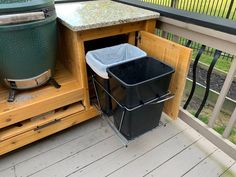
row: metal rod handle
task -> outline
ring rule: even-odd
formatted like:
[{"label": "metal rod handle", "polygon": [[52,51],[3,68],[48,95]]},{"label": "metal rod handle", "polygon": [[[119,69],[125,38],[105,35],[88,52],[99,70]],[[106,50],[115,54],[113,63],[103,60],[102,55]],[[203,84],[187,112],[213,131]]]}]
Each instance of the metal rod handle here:
[{"label": "metal rod handle", "polygon": [[39,126],[38,126],[33,130],[36,131],[37,131],[48,127],[57,123],[61,121],[61,119],[56,119],[52,121],[43,125]]},{"label": "metal rod handle", "polygon": [[153,103],[150,104],[159,104],[169,100],[175,97],[175,94],[173,94],[169,93],[169,94],[165,96],[159,100]]}]

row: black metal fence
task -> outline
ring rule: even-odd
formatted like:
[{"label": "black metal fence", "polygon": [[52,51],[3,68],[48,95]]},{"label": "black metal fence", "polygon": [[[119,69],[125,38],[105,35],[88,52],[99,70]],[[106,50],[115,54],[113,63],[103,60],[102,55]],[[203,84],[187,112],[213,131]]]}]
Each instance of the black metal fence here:
[{"label": "black metal fence", "polygon": [[[142,0],[142,1],[151,3],[161,5],[178,9],[197,13],[202,14],[224,18],[236,21],[236,0]],[[200,50],[201,44],[194,42],[192,42],[190,47],[196,51]],[[206,53],[211,56],[215,53],[215,49],[208,47],[206,49]],[[232,60],[233,56],[226,53],[222,53],[223,59]],[[185,44],[187,40],[182,38],[181,37],[179,43],[181,44]],[[172,40],[173,36],[174,35],[168,34],[168,39]]]},{"label": "black metal fence", "polygon": [[148,2],[160,5],[171,7],[192,12],[214,16],[225,18],[233,20],[236,20],[236,0],[143,0],[144,2]]}]

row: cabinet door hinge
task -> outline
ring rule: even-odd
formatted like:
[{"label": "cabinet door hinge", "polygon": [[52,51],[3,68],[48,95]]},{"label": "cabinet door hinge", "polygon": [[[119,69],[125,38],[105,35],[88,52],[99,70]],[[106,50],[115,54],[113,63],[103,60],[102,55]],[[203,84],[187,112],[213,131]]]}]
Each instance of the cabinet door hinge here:
[{"label": "cabinet door hinge", "polygon": [[138,32],[137,39],[138,43],[141,43],[141,38],[142,40],[141,36],[140,32],[139,34]]}]

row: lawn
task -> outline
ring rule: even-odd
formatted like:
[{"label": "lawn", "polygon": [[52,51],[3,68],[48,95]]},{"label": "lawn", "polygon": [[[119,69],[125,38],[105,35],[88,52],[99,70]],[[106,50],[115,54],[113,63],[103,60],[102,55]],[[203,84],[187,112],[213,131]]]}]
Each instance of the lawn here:
[{"label": "lawn", "polygon": [[[230,67],[232,62],[231,59],[230,59],[225,58],[224,60],[222,55],[218,60],[215,67],[220,70],[227,72],[229,71]],[[213,59],[213,56],[208,55],[210,54],[204,53],[203,53],[200,59],[200,63],[201,62],[207,65],[210,65]],[[193,58],[194,60],[197,54],[197,51],[195,50],[194,49],[193,56]]]}]

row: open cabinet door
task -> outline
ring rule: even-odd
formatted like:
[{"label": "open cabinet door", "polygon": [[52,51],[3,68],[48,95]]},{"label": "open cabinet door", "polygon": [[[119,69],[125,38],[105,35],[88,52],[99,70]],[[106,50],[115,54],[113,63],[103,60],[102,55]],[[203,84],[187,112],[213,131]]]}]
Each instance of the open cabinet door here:
[{"label": "open cabinet door", "polygon": [[185,87],[186,80],[189,69],[191,58],[192,53],[192,49],[183,46],[168,40],[160,37],[154,34],[149,33],[144,31],[141,31],[139,35],[138,46],[138,47],[147,52],[148,55],[158,59],[159,60],[171,66],[176,70],[172,77],[169,90],[175,95],[174,99],[171,100],[166,102],[164,106],[164,112],[173,119],[176,119],[178,116],[180,106],[183,92]]}]

